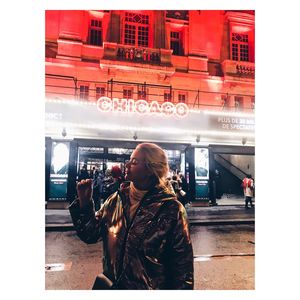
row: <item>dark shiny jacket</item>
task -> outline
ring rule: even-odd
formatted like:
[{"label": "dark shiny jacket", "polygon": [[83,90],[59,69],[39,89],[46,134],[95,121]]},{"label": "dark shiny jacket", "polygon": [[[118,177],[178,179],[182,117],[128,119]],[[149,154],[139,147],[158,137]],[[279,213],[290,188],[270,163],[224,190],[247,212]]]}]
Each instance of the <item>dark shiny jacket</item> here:
[{"label": "dark shiny jacket", "polygon": [[113,281],[116,289],[193,289],[194,282],[193,273],[193,252],[189,232],[187,217],[184,206],[177,200],[174,194],[170,194],[166,188],[156,187],[145,195],[131,220],[129,218],[129,185],[123,184],[119,191],[110,196],[99,211],[95,213],[92,202],[81,210],[76,199],[70,206],[70,211],[75,228],[80,239],[87,243],[95,243],[102,237],[104,250],[103,267],[103,273]]}]

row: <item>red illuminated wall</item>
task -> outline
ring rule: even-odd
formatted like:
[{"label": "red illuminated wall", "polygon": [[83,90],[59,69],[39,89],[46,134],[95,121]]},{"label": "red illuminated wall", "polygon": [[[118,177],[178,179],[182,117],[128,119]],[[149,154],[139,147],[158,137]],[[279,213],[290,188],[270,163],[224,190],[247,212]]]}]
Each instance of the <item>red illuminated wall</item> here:
[{"label": "red illuminated wall", "polygon": [[[56,93],[61,97],[72,97],[74,85],[78,87],[82,84],[89,86],[89,101],[95,100],[95,92],[97,87],[102,86],[107,90],[109,80],[122,81],[129,83],[113,87],[117,93],[113,96],[120,97],[124,88],[132,88],[135,100],[138,92],[137,83],[145,83],[155,85],[166,86],[166,88],[158,88],[156,93],[153,87],[147,87],[147,91],[161,96],[152,95],[151,100],[163,101],[162,96],[164,90],[168,90],[168,86],[172,87],[172,101],[178,101],[178,94],[185,93],[189,105],[195,104],[196,100],[208,105],[207,109],[222,109],[224,96],[228,95],[226,104],[233,107],[235,96],[243,97],[242,110],[249,110],[254,97],[254,59],[255,55],[254,12],[250,11],[188,11],[188,18],[186,11],[173,12],[159,11],[141,11],[137,13],[149,15],[149,44],[146,51],[160,54],[160,63],[152,62],[148,64],[143,62],[120,59],[116,53],[122,49],[129,49],[123,44],[124,38],[124,11],[46,11],[45,17],[46,65],[46,92],[48,97],[52,97]],[[246,34],[248,38],[249,61],[234,61],[231,56],[231,33]],[[89,27],[92,18],[101,20],[103,42],[102,46],[89,45]],[[170,49],[171,31],[179,33],[183,54],[179,55],[173,55]],[[200,101],[197,97],[198,89],[200,93]]]}]

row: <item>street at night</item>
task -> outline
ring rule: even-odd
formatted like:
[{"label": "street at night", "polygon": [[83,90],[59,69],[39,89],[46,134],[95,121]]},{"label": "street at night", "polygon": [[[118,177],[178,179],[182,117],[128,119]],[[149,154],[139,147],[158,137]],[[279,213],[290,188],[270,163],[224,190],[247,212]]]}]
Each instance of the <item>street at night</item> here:
[{"label": "street at night", "polygon": [[[200,226],[196,225],[191,226],[191,237],[193,242],[195,278],[195,290],[252,290],[256,287],[254,282],[255,274],[254,268],[255,260],[255,250],[254,225],[239,224],[239,225]],[[68,231],[64,232],[46,232],[46,289],[65,290],[87,290],[91,289],[96,275],[102,271],[102,242],[88,245],[82,242],[76,235],[75,231]],[[60,266],[51,264],[65,264]]]},{"label": "street at night", "polygon": [[62,1],[9,2],[3,11],[2,54],[4,66],[2,130],[2,234],[1,261],[2,278],[1,299],[60,300],[136,299],[149,300],[247,300],[300,299],[298,271],[300,267],[299,219],[300,203],[297,195],[298,163],[298,137],[300,102],[297,97],[300,46],[297,42],[298,14],[295,2],[265,4],[261,1],[184,1],[177,5],[174,1],[147,2],[137,5],[136,1]]},{"label": "street at night", "polygon": [[[187,290],[254,290],[255,245],[254,241],[255,201],[255,10],[102,10],[45,10],[45,154],[46,290],[80,290],[103,289],[140,290],[154,289]],[[93,286],[96,275],[103,272],[109,279],[104,286]],[[92,245],[98,238],[101,233],[104,241]],[[95,222],[92,198],[97,212]],[[183,208],[175,199],[186,207],[186,214]],[[190,240],[188,227],[190,223]]]}]

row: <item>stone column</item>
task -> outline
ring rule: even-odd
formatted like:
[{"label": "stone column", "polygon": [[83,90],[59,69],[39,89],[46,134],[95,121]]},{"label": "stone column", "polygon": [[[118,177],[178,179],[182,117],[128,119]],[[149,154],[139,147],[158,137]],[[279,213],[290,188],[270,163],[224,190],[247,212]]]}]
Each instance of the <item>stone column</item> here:
[{"label": "stone column", "polygon": [[82,41],[83,19],[84,16],[82,11],[71,10],[69,11],[61,11],[60,13],[59,30],[59,38],[61,39],[72,40],[81,42]]},{"label": "stone column", "polygon": [[154,11],[154,48],[161,48],[166,49],[167,47],[166,35],[165,20],[165,11],[164,11],[156,10],[158,11]]},{"label": "stone column", "polygon": [[120,33],[121,21],[120,13],[112,10],[110,16],[110,18],[107,31],[107,40],[108,42],[117,43],[117,44],[121,43],[121,37]]},{"label": "stone column", "polygon": [[59,37],[57,41],[58,45],[57,54],[56,58],[64,58],[68,57],[69,59],[76,60],[81,60],[82,44],[83,28],[82,23],[83,25],[83,12],[81,11],[71,10],[73,11],[61,11],[60,16],[59,33]]}]

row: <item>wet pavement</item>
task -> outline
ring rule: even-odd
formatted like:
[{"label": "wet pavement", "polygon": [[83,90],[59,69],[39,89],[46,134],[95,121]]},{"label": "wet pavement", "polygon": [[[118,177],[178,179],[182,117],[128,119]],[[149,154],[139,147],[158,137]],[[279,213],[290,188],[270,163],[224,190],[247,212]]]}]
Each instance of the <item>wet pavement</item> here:
[{"label": "wet pavement", "polygon": [[[193,245],[194,255],[194,268],[195,290],[251,290],[255,289],[254,276],[255,256],[254,225],[240,224],[238,225],[201,226],[195,225],[191,225],[191,237]],[[102,243],[92,244],[88,245],[79,240],[74,231],[69,231],[65,232],[46,232],[46,262],[48,269],[46,272],[46,289],[63,290],[86,290],[90,289],[97,274],[102,271]],[[55,267],[51,271],[51,265]]]},{"label": "wet pavement", "polygon": [[[253,290],[255,286],[254,278],[255,256],[255,225],[255,208],[245,209],[243,198],[225,194],[218,202],[217,206],[202,207],[190,205],[186,205],[190,226],[190,230],[194,253],[194,265],[195,289],[202,290]],[[88,245],[82,242],[76,235],[68,209],[45,209],[46,233],[46,289],[63,290],[90,290],[96,275],[102,271],[102,243]]]}]

